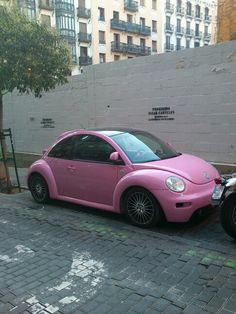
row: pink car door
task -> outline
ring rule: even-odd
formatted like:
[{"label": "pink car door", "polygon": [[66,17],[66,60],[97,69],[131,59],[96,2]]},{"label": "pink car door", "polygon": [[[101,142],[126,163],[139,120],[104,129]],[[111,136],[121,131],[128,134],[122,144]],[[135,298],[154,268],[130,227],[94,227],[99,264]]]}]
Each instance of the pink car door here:
[{"label": "pink car door", "polygon": [[125,165],[116,165],[108,159],[114,148],[110,144],[96,136],[83,134],[85,135],[77,135],[64,139],[54,146],[46,158],[46,160],[51,170],[54,177],[59,195],[101,204],[112,205],[113,201],[113,193],[118,181],[128,170]]},{"label": "pink car door", "polygon": [[114,148],[108,143],[99,137],[92,135],[78,135],[74,144],[73,155],[73,161],[70,161],[71,168],[70,185],[74,186],[72,198],[80,198],[87,201],[101,204],[112,205],[113,201],[113,193],[117,183],[121,167],[111,162],[109,158],[111,153],[114,152]]}]

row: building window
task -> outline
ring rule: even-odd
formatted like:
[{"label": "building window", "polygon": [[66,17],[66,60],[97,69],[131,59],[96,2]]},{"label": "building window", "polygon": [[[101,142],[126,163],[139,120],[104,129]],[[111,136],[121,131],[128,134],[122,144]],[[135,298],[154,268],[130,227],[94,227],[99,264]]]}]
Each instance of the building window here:
[{"label": "building window", "polygon": [[113,11],[113,19],[118,20],[119,20],[119,12],[117,11]]},{"label": "building window", "polygon": [[120,59],[120,55],[114,55],[114,61],[119,61]]},{"label": "building window", "polygon": [[127,14],[127,21],[128,23],[132,23],[133,21],[133,16],[129,14]]},{"label": "building window", "polygon": [[200,43],[198,42],[194,42],[194,47],[200,47]]},{"label": "building window", "polygon": [[79,0],[79,7],[85,8],[85,0]]},{"label": "building window", "polygon": [[166,49],[170,50],[171,48],[170,40],[170,36],[166,36]]},{"label": "building window", "polygon": [[85,23],[81,23],[80,21],[79,26],[79,30],[82,34],[83,33],[87,34],[87,24]]},{"label": "building window", "polygon": [[188,21],[187,20],[186,27],[186,31],[189,35],[190,33],[190,27],[191,23]]},{"label": "building window", "polygon": [[177,19],[177,32],[181,32],[181,19]]},{"label": "building window", "polygon": [[106,43],[105,38],[105,32],[103,31],[99,31],[99,43],[101,44],[105,44]]},{"label": "building window", "polygon": [[133,37],[131,36],[127,36],[127,44],[130,46],[132,46],[133,42]]},{"label": "building window", "polygon": [[152,52],[156,53],[157,51],[157,41],[152,41]]},{"label": "building window", "polygon": [[204,35],[207,36],[208,34],[208,27],[209,26],[205,25],[204,30]]},{"label": "building window", "polygon": [[199,34],[199,24],[195,24],[195,36],[199,36],[200,32]]},{"label": "building window", "polygon": [[104,53],[100,53],[99,55],[99,59],[100,63],[105,63],[106,61],[106,55]]},{"label": "building window", "polygon": [[192,5],[189,1],[187,3],[187,7],[186,14],[190,16],[193,14],[191,14],[192,12]]},{"label": "building window", "polygon": [[87,57],[88,55],[88,51],[87,47],[80,47],[80,56],[83,57]]},{"label": "building window", "polygon": [[128,59],[133,59],[133,57],[132,56],[128,56]]},{"label": "building window", "polygon": [[170,21],[171,21],[170,16],[166,16],[166,29],[171,29],[171,26]]},{"label": "building window", "polygon": [[115,33],[113,34],[114,42],[120,42],[120,34]]},{"label": "building window", "polygon": [[145,26],[145,18],[141,17],[140,18],[140,24],[141,26]]},{"label": "building window", "polygon": [[42,24],[46,25],[50,27],[51,25],[51,17],[48,15],[41,14],[41,20]]},{"label": "building window", "polygon": [[152,0],[152,9],[155,10],[157,9],[157,0]]},{"label": "building window", "polygon": [[140,0],[140,6],[145,6],[145,0]]},{"label": "building window", "polygon": [[105,21],[105,9],[100,7],[98,8],[99,14],[99,20],[101,21]]},{"label": "building window", "polygon": [[157,32],[157,21],[152,20],[152,32]]},{"label": "building window", "polygon": [[186,39],[186,48],[190,48],[190,40],[188,39]]},{"label": "building window", "polygon": [[140,46],[142,51],[146,50],[145,49],[146,42],[144,38],[141,38],[140,41]]},{"label": "building window", "polygon": [[209,9],[207,6],[205,9],[205,20],[208,20],[209,18]]},{"label": "building window", "polygon": [[176,50],[181,50],[181,38],[177,38],[176,41]]},{"label": "building window", "polygon": [[199,5],[196,5],[195,10],[195,16],[198,18],[200,18],[200,12],[201,10]]}]

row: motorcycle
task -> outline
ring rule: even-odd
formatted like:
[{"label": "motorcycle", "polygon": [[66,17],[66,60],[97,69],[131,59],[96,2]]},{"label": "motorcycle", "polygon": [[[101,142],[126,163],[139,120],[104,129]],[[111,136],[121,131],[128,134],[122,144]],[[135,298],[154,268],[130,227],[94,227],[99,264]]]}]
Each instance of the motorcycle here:
[{"label": "motorcycle", "polygon": [[216,184],[217,184],[214,190],[212,197],[212,205],[220,207],[220,221],[222,226],[226,233],[232,237],[232,238],[236,239],[236,173],[229,176],[220,178],[215,180]]}]

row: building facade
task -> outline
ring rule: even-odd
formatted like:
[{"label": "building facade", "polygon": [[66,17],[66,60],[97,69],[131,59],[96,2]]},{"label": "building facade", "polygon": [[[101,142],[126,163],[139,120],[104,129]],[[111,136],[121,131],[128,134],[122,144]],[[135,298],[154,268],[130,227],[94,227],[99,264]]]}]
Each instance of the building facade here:
[{"label": "building facade", "polygon": [[218,0],[218,6],[217,27],[217,42],[222,42],[236,39],[236,0]]},{"label": "building facade", "polygon": [[160,53],[168,52],[207,45],[215,43],[216,5],[215,0],[105,0],[18,0],[18,4],[31,18],[36,19],[43,23],[57,28],[60,34],[68,43],[71,49],[72,60],[74,64],[72,74],[77,74],[83,71],[83,68],[88,65],[126,59]]}]

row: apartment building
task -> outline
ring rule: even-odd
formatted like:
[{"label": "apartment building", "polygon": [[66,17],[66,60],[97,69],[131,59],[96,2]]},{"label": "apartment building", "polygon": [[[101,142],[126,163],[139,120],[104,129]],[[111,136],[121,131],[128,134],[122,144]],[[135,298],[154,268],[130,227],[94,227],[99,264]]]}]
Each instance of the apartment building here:
[{"label": "apartment building", "polygon": [[32,19],[36,19],[43,23],[57,28],[60,34],[69,44],[74,65],[72,74],[76,74],[82,72],[84,67],[88,65],[119,60],[129,59],[134,57],[143,56],[202,46],[214,43],[214,35],[215,29],[214,22],[216,19],[216,5],[215,0],[99,0],[18,0],[18,4]]}]

